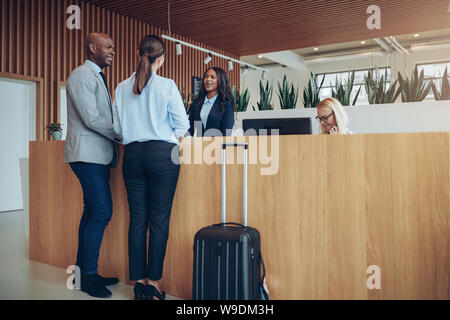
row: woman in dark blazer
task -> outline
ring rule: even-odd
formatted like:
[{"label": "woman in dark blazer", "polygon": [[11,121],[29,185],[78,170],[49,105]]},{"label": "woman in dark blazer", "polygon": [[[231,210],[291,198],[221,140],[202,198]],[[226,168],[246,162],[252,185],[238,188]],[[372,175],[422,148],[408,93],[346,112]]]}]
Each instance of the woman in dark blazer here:
[{"label": "woman in dark blazer", "polygon": [[227,75],[225,71],[218,67],[210,67],[204,73],[202,85],[198,98],[191,104],[189,112],[190,129],[189,130],[192,137],[196,128],[197,136],[223,136],[230,135],[234,124],[234,100]]}]

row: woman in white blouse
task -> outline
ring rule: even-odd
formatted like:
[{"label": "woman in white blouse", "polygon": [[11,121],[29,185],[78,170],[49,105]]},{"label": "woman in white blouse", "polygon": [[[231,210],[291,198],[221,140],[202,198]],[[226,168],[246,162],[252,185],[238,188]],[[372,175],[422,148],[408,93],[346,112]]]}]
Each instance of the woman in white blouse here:
[{"label": "woman in white blouse", "polygon": [[333,98],[326,98],[319,103],[317,107],[317,114],[316,119],[320,124],[321,134],[353,134],[348,128],[348,116],[344,109],[342,105],[337,99]]},{"label": "woman in white blouse", "polygon": [[[130,215],[129,238],[129,266],[130,280],[136,281],[134,289],[135,299],[151,299],[155,297],[161,300],[165,299],[165,293],[160,290],[158,282],[161,278],[169,230],[170,213],[180,170],[178,159],[172,160],[172,149],[178,147],[178,138],[182,138],[189,128],[189,123],[179,90],[173,80],[159,76],[157,72],[165,60],[165,44],[158,36],[148,35],[141,42],[139,46],[140,60],[135,73],[129,78],[120,83],[116,90],[113,110],[115,131],[123,136],[124,151],[123,164],[123,176],[127,192]],[[146,237],[149,229],[149,243],[147,248]],[[176,149],[174,155],[179,155]]]}]

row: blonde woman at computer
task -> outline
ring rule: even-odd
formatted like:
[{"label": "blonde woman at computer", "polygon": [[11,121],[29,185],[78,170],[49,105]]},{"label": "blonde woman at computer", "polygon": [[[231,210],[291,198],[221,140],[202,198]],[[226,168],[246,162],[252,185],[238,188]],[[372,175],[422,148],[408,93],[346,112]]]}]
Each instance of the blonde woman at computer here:
[{"label": "blonde woman at computer", "polygon": [[315,118],[320,124],[321,134],[352,134],[352,132],[347,128],[348,124],[348,117],[341,103],[337,99],[333,98],[326,98],[319,103],[317,107],[317,115]]}]

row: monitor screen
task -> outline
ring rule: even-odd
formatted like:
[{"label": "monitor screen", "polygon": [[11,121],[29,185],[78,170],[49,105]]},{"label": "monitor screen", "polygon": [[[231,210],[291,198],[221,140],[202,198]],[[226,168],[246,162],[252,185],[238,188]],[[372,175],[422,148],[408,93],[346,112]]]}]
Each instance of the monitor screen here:
[{"label": "monitor screen", "polygon": [[[275,129],[279,130],[278,134],[281,135],[308,134],[312,134],[311,118],[307,117],[303,118],[272,118],[250,119],[243,119],[243,125],[244,135],[270,135],[271,131],[269,130]],[[253,129],[255,130],[248,130]]]}]

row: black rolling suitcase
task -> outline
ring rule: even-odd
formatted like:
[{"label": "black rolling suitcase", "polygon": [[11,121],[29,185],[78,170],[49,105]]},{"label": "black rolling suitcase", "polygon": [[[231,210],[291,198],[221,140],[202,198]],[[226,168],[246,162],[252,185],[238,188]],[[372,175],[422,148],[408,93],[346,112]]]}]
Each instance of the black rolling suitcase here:
[{"label": "black rolling suitcase", "polygon": [[[266,273],[260,251],[260,235],[258,230],[247,226],[247,154],[248,144],[232,144],[223,144],[222,149],[222,223],[203,228],[196,233],[194,241],[193,288],[192,299],[197,300],[251,300],[268,299],[267,294],[263,287],[263,280]],[[244,177],[243,200],[243,224],[226,222],[226,167],[225,154],[227,146],[244,146]],[[264,272],[261,276],[261,266]]]}]

